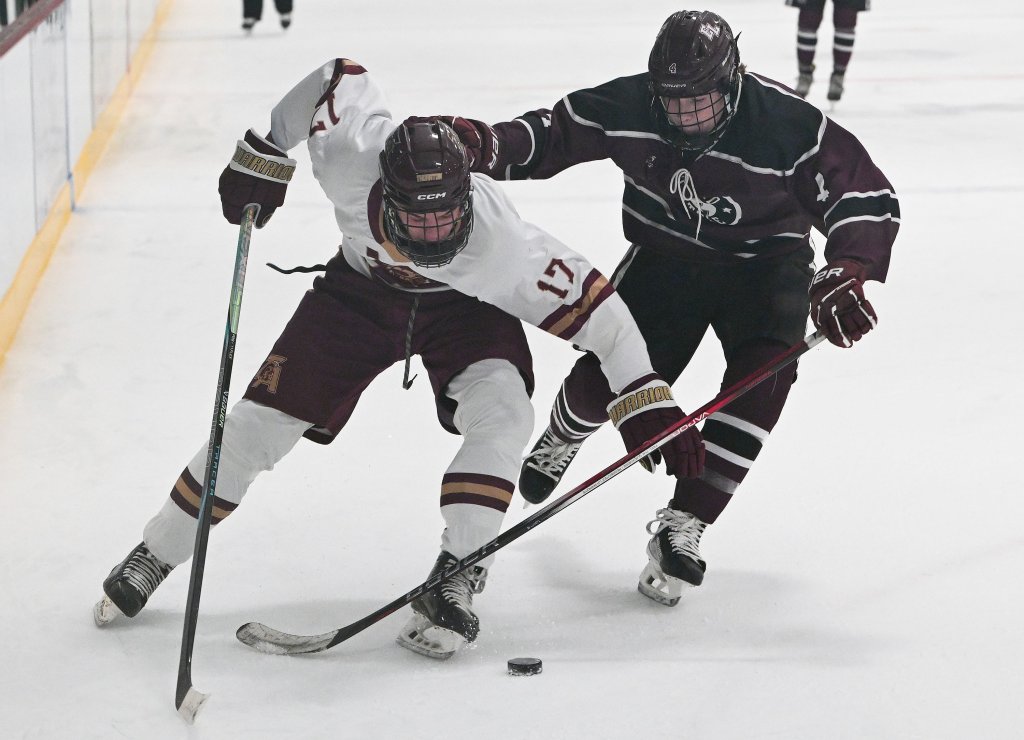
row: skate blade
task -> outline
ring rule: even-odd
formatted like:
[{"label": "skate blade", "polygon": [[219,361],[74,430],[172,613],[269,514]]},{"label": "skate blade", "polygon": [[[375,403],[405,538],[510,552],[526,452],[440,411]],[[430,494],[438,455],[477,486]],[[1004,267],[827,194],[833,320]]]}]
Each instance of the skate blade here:
[{"label": "skate blade", "polygon": [[102,599],[94,605],[93,610],[94,621],[97,627],[104,627],[123,614],[114,603],[105,594]]},{"label": "skate blade", "polygon": [[452,657],[465,642],[464,637],[453,631],[435,626],[422,615],[414,614],[403,628],[395,640],[399,645],[411,651],[436,660],[446,660]]},{"label": "skate blade", "polygon": [[680,579],[665,575],[657,565],[652,560],[645,568],[638,583],[638,591],[645,596],[657,602],[670,607],[677,605],[681,598],[683,590],[693,585]]}]

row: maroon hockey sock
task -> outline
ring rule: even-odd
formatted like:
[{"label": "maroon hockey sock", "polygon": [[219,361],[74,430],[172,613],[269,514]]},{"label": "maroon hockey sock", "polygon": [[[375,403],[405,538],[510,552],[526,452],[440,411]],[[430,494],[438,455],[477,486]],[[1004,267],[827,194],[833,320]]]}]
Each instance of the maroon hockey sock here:
[{"label": "maroon hockey sock", "polygon": [[797,42],[797,59],[801,70],[808,69],[812,66],[815,55],[817,40],[817,31],[823,20],[823,11],[805,8],[800,10],[798,19]]}]

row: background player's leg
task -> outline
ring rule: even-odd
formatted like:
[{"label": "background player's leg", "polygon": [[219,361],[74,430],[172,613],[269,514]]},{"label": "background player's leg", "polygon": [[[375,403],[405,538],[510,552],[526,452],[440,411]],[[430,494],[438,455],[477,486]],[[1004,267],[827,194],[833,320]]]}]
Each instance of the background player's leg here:
[{"label": "background player's leg", "polygon": [[858,11],[848,7],[835,5],[833,16],[834,29],[833,50],[833,69],[827,99],[833,101],[840,100],[844,91],[845,79],[845,74],[853,53],[855,38],[855,33]]},{"label": "background player's leg", "polygon": [[280,21],[282,28],[287,29],[291,24],[293,8],[293,0],[275,0],[275,6],[280,16]]},{"label": "background player's leg", "polygon": [[243,18],[242,29],[250,33],[254,26],[262,17],[263,0],[243,0]]},{"label": "background player's leg", "polygon": [[819,3],[809,3],[801,8],[798,15],[797,44],[798,77],[795,89],[799,95],[805,98],[813,81],[814,61],[818,36],[818,30],[822,22],[824,14],[823,8],[824,0]]}]

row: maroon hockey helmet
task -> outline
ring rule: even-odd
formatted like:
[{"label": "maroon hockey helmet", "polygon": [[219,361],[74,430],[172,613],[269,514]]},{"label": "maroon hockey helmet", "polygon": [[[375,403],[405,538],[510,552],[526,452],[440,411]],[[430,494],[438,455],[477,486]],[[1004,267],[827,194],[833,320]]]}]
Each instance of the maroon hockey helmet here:
[{"label": "maroon hockey helmet", "polygon": [[472,187],[468,157],[463,145],[453,130],[441,121],[419,118],[409,118],[396,128],[387,139],[379,160],[383,192],[384,232],[402,254],[419,266],[435,267],[448,264],[467,244],[473,226],[472,203]]},{"label": "maroon hockey helmet", "polygon": [[679,11],[668,17],[659,31],[650,55],[648,67],[651,93],[659,101],[681,98],[693,98],[717,91],[722,94],[725,104],[721,112],[716,112],[714,130],[697,135],[682,133],[681,142],[684,149],[706,150],[719,138],[735,112],[739,97],[742,73],[736,39],[729,24],[716,13],[709,11]]}]

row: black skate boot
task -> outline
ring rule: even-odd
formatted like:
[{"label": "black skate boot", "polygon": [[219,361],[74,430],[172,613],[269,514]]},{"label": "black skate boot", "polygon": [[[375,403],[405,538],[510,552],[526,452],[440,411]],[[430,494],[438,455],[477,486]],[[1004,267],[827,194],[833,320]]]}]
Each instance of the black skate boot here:
[{"label": "black skate boot", "polygon": [[808,95],[810,87],[813,81],[813,73],[815,69],[815,65],[800,65],[799,70],[799,74],[795,88],[795,92],[804,99]]},{"label": "black skate boot", "polygon": [[[486,569],[479,566],[471,567],[426,591],[412,602],[413,615],[403,628],[397,639],[399,645],[431,658],[442,659],[450,658],[464,643],[472,643],[479,634],[479,619],[472,610],[472,597],[483,590],[487,575]],[[443,550],[430,573],[431,578],[457,562],[456,558]]]},{"label": "black skate boot", "polygon": [[679,602],[683,589],[701,585],[706,569],[706,563],[700,556],[699,545],[706,523],[689,513],[665,507],[656,513],[656,519],[649,523],[647,529],[653,536],[647,547],[649,562],[641,574],[638,586],[640,593],[662,604],[673,606]]},{"label": "black skate boot", "polygon": [[844,85],[845,71],[841,72],[833,72],[830,79],[829,88],[827,94],[827,100],[835,102],[840,100],[844,91]]},{"label": "black skate boot", "polygon": [[98,626],[103,626],[121,614],[130,618],[136,616],[143,608],[154,591],[171,571],[173,567],[161,561],[152,554],[144,542],[133,549],[125,559],[113,569],[103,583],[104,597],[94,608],[94,620]]},{"label": "black skate boot", "polygon": [[291,23],[291,13],[284,13],[280,15],[280,22],[282,29],[286,30],[290,27]]},{"label": "black skate boot", "polygon": [[243,20],[241,28],[247,35],[252,33],[254,27],[258,19],[246,17]]},{"label": "black skate boot", "polygon": [[558,437],[549,426],[534,446],[529,455],[524,459],[519,480],[519,492],[526,501],[533,504],[540,504],[551,494],[563,476],[568,466],[581,447],[582,442],[568,442]]}]

